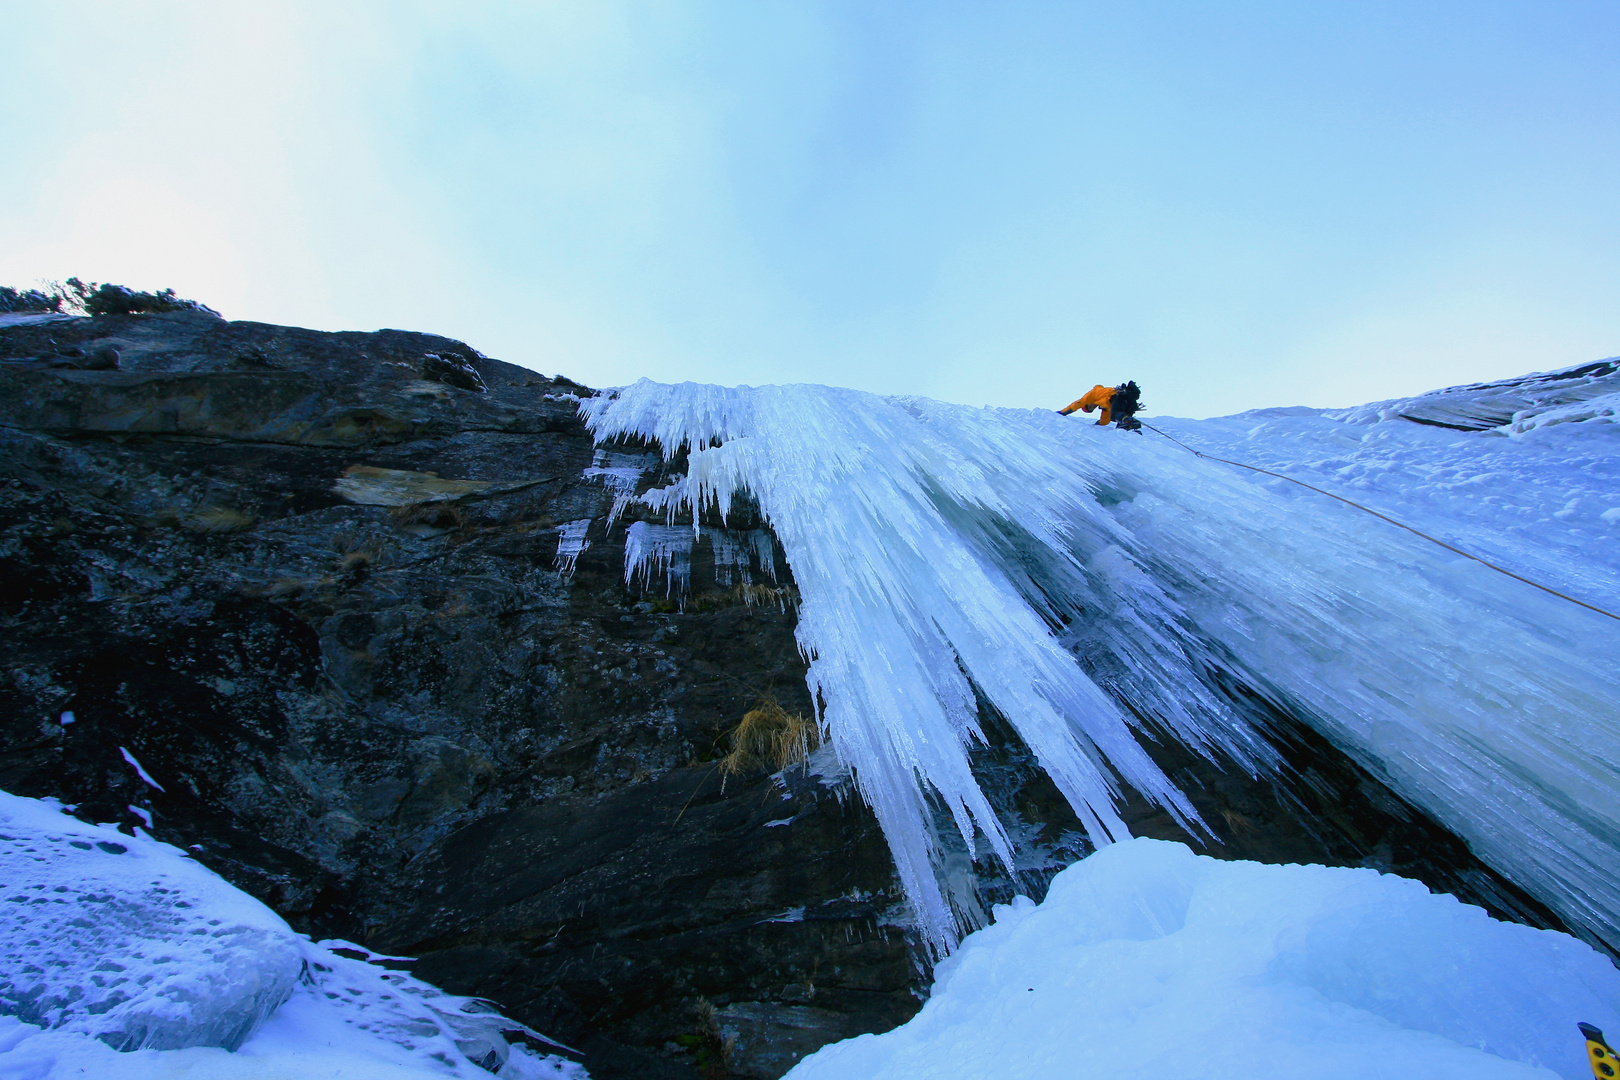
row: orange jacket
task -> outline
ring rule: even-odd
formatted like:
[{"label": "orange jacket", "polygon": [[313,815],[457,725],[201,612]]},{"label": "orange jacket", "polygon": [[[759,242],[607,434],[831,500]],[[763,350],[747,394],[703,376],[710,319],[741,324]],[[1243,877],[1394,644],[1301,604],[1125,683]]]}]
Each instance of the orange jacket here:
[{"label": "orange jacket", "polygon": [[1066,416],[1078,409],[1088,413],[1095,408],[1101,408],[1098,426],[1105,426],[1111,422],[1111,403],[1115,388],[1099,385],[1095,385],[1090,391],[1064,409],[1059,411]]}]

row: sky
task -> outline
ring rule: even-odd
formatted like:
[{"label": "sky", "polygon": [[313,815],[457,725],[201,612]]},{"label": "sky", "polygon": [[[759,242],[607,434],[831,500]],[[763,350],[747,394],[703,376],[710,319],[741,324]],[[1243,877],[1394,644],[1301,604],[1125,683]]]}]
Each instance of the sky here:
[{"label": "sky", "polygon": [[0,285],[70,277],[179,291],[236,318],[337,330],[395,327],[455,336],[488,355],[599,387],[650,379],[751,384],[817,382],[980,405],[1059,408],[1096,383],[1139,382],[1147,413],[1200,417],[1280,405],[1342,406],[1620,354],[1620,2],[1139,2],[832,0],[228,3],[1,0]]}]

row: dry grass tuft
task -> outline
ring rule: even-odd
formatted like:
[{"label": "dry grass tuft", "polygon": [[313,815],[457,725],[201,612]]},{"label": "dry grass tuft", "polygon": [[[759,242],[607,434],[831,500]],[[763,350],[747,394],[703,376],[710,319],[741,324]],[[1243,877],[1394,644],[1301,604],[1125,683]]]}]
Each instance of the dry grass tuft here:
[{"label": "dry grass tuft", "polygon": [[420,526],[440,530],[451,530],[465,527],[468,522],[467,514],[458,506],[448,501],[431,501],[413,503],[392,507],[388,514],[396,525],[405,528]]},{"label": "dry grass tuft", "polygon": [[196,533],[216,535],[230,534],[243,532],[253,527],[257,521],[255,517],[232,508],[221,506],[209,506],[185,517],[180,523],[185,530]]},{"label": "dry grass tuft", "polygon": [[764,606],[775,607],[784,612],[796,610],[799,598],[796,588],[790,587],[779,587],[747,583],[737,585],[733,591],[739,599],[749,606]]},{"label": "dry grass tuft", "polygon": [[281,577],[271,584],[265,589],[263,595],[273,599],[296,597],[302,595],[312,583],[304,579],[289,577]]},{"label": "dry grass tuft", "polygon": [[816,722],[799,714],[789,714],[773,698],[763,697],[744,715],[738,726],[730,733],[731,751],[719,759],[719,768],[725,775],[736,775],[760,770],[776,772],[801,763],[821,744],[820,732]]},{"label": "dry grass tuft", "polygon": [[352,577],[365,575],[383,557],[384,545],[376,537],[358,536],[345,532],[333,536],[333,546],[336,552],[331,565],[336,572]]},{"label": "dry grass tuft", "polygon": [[676,1042],[684,1048],[695,1052],[695,1064],[701,1080],[728,1080],[732,1075],[732,1068],[735,1037],[722,1034],[717,1013],[712,1003],[706,998],[699,997],[695,1010],[697,1022],[693,1033],[676,1037]]}]

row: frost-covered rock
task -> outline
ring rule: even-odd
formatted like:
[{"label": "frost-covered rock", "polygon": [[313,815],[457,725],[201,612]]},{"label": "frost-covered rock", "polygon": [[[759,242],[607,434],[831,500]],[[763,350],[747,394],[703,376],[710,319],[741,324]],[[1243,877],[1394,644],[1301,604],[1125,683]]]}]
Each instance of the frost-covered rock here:
[{"label": "frost-covered rock", "polygon": [[1620,1031],[1620,971],[1585,944],[1562,934],[1502,922],[1409,880],[1371,870],[1216,861],[1173,843],[1139,839],[1111,846],[1058,874],[1040,906],[1023,897],[996,910],[996,924],[971,936],[937,969],[932,998],[911,1022],[886,1034],[863,1036],[823,1048],[788,1075],[794,1080],[1000,1080],[1132,1080],[1186,1075],[1208,1080],[1363,1080],[1374,1077],[1474,1080],[1586,1080],[1590,1075],[1577,1021]]}]

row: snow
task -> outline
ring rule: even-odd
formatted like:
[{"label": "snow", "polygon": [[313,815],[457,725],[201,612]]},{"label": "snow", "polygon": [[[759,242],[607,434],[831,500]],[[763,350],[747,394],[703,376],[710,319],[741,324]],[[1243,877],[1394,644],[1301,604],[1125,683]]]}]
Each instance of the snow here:
[{"label": "snow", "polygon": [[477,1001],[447,995],[407,974],[370,964],[366,950],[345,942],[311,943],[259,902],[230,886],[182,852],[139,831],[132,836],[68,817],[57,805],[0,792],[0,1080],[54,1080],[79,1077],[138,1080],[186,1076],[234,1078],[487,1077],[581,1080],[584,1070],[564,1059],[509,1044],[508,1035],[542,1038]]},{"label": "snow", "polygon": [[1465,430],[1498,430],[1506,434],[1523,434],[1525,418],[1540,418],[1536,426],[1613,414],[1616,370],[1620,368],[1620,357],[1547,373],[1538,373],[1492,383],[1473,384],[1434,391],[1411,398],[1390,400],[1325,414],[1351,423],[1364,424],[1399,418],[1422,424]]},{"label": "snow", "polygon": [[[1620,516],[1620,432],[1615,417],[1620,401],[1620,360],[1592,366],[1611,369],[1605,376],[1568,379],[1559,373],[1476,387],[1464,387],[1347,410],[1265,410],[1207,421],[1155,420],[1151,422],[1202,451],[1280,471],[1395,515],[1416,515],[1443,539],[1566,591],[1613,597],[1620,593],[1620,554],[1605,526]],[[1392,420],[1406,414],[1482,423],[1507,417],[1500,425],[1475,434]],[[1316,497],[1279,490],[1285,498]]]},{"label": "snow", "polygon": [[1138,839],[1110,846],[1058,874],[1040,906],[1023,897],[995,909],[995,924],[969,937],[937,970],[931,998],[908,1024],[881,1035],[865,1035],[825,1047],[787,1074],[793,1080],[982,1080],[987,1077],[1126,1080],[1190,1075],[1205,1080],[1362,1080],[1373,1077],[1473,1080],[1587,1080],[1591,1076],[1577,1022],[1620,1030],[1620,975],[1608,960],[1569,936],[1502,922],[1409,880],[1371,870],[1216,861],[1175,843]]},{"label": "snow", "polygon": [[[725,514],[738,494],[751,494],[779,538],[801,595],[797,632],[827,737],[881,823],[920,928],[941,953],[973,924],[971,903],[943,870],[934,807],[943,805],[971,853],[1013,863],[1013,842],[968,767],[982,701],[1005,716],[1063,791],[1097,844],[1128,835],[1114,808],[1121,780],[1199,830],[1185,797],[1142,751],[1131,729],[1144,720],[1200,751],[1222,750],[1253,771],[1275,761],[1269,743],[1236,709],[1214,675],[1223,672],[1308,723],[1466,840],[1482,858],[1550,906],[1581,932],[1619,944],[1620,885],[1609,870],[1620,856],[1620,623],[1538,591],[1331,499],[1202,458],[1155,434],[1130,434],[1038,410],[981,409],[814,386],[735,388],[641,382],[580,406],[597,439],[648,438],[669,458],[688,451],[688,474],[639,498],[668,517],[703,506]],[[1619,502],[1620,428],[1598,403],[1620,390],[1620,374],[1599,365],[1584,375],[1521,379],[1505,423],[1481,432],[1402,420],[1399,405],[1355,411],[1276,410],[1213,421],[1152,421],[1188,445],[1311,481],[1585,601],[1620,611],[1620,559],[1605,514]],[[1507,393],[1489,386],[1450,391],[1450,415],[1488,413],[1480,399]]]}]

